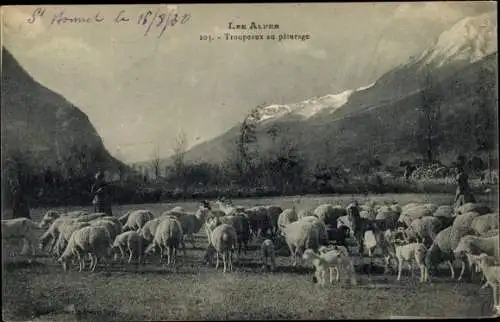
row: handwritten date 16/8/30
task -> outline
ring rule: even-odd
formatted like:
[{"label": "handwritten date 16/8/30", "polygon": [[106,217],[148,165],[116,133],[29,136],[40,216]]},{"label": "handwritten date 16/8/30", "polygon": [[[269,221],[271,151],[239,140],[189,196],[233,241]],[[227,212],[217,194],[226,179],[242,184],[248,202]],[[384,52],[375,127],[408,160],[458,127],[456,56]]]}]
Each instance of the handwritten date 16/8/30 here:
[{"label": "handwritten date 16/8/30", "polygon": [[146,36],[152,27],[162,28],[158,36],[159,39],[163,34],[167,28],[172,27],[179,23],[184,24],[190,20],[191,16],[190,14],[186,13],[181,16],[177,13],[170,11],[166,13],[160,12],[159,10],[153,11],[149,10],[138,14],[137,23],[146,27],[145,34]]}]

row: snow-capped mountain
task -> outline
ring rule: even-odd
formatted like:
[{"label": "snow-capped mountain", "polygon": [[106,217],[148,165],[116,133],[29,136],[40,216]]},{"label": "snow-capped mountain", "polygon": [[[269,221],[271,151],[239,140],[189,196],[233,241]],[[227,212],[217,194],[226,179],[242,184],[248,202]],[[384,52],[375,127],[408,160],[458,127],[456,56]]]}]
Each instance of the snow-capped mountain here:
[{"label": "snow-capped mountain", "polygon": [[334,94],[329,94],[319,97],[311,98],[300,102],[287,105],[272,104],[261,108],[258,110],[259,116],[259,122],[263,122],[271,119],[275,120],[288,115],[291,116],[300,116],[301,118],[308,119],[323,111],[330,113],[330,114],[334,112],[339,108],[348,102],[349,98],[353,93],[365,90],[374,85],[374,83],[361,87],[355,90],[346,90],[340,93]]},{"label": "snow-capped mountain", "polygon": [[458,61],[463,61],[469,63],[473,63],[497,51],[497,36],[496,32],[497,26],[497,16],[491,12],[473,17],[467,17],[459,21],[450,29],[442,33],[435,45],[424,52],[420,57],[420,61],[433,67],[442,67],[443,65]]}]

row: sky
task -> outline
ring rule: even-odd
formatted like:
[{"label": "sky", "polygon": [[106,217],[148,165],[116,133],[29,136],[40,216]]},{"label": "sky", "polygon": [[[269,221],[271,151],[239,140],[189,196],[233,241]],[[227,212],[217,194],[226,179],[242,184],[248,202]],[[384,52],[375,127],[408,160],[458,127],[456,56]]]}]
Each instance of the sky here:
[{"label": "sky", "polygon": [[[379,3],[241,4],[211,4],[99,6],[81,5],[36,7],[28,6],[2,7],[2,42],[33,78],[49,88],[61,94],[87,114],[111,154],[126,162],[135,162],[150,159],[156,149],[163,158],[171,154],[179,133],[184,132],[189,146],[214,138],[242,120],[251,109],[260,104],[280,104],[297,102],[311,97],[337,93],[371,84],[381,75],[431,46],[440,34],[461,19],[496,9],[495,2],[426,2],[408,3],[387,2]],[[153,25],[146,34],[147,26],[136,21],[148,11],[163,13],[176,13],[186,18],[160,35],[163,26]],[[309,40],[248,40],[223,40],[227,31],[234,35],[263,34],[309,34]],[[258,24],[279,24],[279,30],[228,30],[228,23],[249,25],[253,20]],[[84,23],[58,23],[53,17],[96,17],[103,21]],[[221,40],[208,41],[200,40],[200,35],[222,36]],[[112,22],[120,13],[130,21]],[[40,13],[32,20],[34,12]]]}]

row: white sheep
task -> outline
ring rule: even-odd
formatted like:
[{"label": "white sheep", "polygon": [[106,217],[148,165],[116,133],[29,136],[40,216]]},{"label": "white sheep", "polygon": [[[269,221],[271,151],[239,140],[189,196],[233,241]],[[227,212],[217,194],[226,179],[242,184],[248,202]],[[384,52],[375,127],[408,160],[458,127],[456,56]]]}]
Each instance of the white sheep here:
[{"label": "white sheep", "polygon": [[223,271],[225,274],[227,270],[233,271],[232,258],[237,239],[237,235],[236,231],[233,226],[225,224],[217,225],[219,226],[214,227],[209,224],[205,225],[210,242],[205,254],[205,258],[212,259],[215,252],[216,258],[216,270],[219,266],[219,255],[222,256],[223,263],[224,267]]},{"label": "white sheep", "polygon": [[[484,253],[488,255],[500,258],[500,245],[499,235],[494,236],[490,237],[483,237],[468,235],[461,238],[457,246],[454,251],[455,258],[464,258],[467,254],[478,255]],[[466,257],[469,262],[469,267],[472,267],[471,257]]]},{"label": "white sheep", "polygon": [[390,263],[391,258],[396,259],[394,246],[392,242],[394,238],[392,230],[387,230],[383,231],[379,230],[366,230],[363,241],[364,245],[364,249],[368,249],[368,253],[370,260],[370,266],[373,262],[374,251],[377,247],[379,249],[384,259],[384,273],[389,273],[391,266],[390,267],[391,261]]},{"label": "white sheep", "polygon": [[472,228],[472,223],[476,217],[478,217],[481,215],[477,212],[468,212],[456,216],[454,221],[453,222],[452,227],[460,229],[471,228]]},{"label": "white sheep", "polygon": [[496,266],[492,265],[492,262],[488,255],[484,253],[480,255],[480,259],[479,263],[481,270],[486,278],[486,283],[480,288],[484,288],[488,285],[492,286],[493,292],[493,297],[494,301],[493,305],[497,312],[499,308],[498,293],[498,283],[500,283],[500,266]]},{"label": "white sheep", "polygon": [[427,216],[432,216],[432,215],[437,208],[437,205],[429,204],[423,204],[425,205],[420,205],[409,208],[403,209],[401,214],[398,219],[398,222],[402,223],[409,227],[412,221],[416,219],[421,218]]},{"label": "white sheep", "polygon": [[52,223],[48,229],[40,238],[40,250],[44,250],[46,246],[50,243],[50,248],[49,246],[48,252],[52,252],[57,241],[60,233],[61,227],[65,225],[72,225],[76,222],[82,223],[86,221],[76,221],[76,219],[68,218],[58,218]]},{"label": "white sheep", "polygon": [[158,248],[160,249],[160,261],[162,261],[166,250],[167,258],[167,265],[174,264],[176,263],[177,250],[182,242],[183,236],[183,232],[181,223],[178,219],[173,216],[167,217],[161,221],[156,230],[154,239],[152,243],[146,249],[145,253],[149,253]]},{"label": "white sheep", "polygon": [[120,223],[112,220],[103,219],[106,217],[102,217],[104,218],[99,218],[95,220],[89,222],[91,226],[99,226],[104,227],[109,230],[108,231],[112,240],[121,233],[121,227]]},{"label": "white sheep", "polygon": [[457,216],[471,212],[473,212],[477,213],[481,215],[485,214],[490,213],[492,212],[490,208],[486,205],[481,203],[467,203],[455,209],[455,212]]},{"label": "white sheep", "polygon": [[297,265],[297,260],[304,251],[309,248],[315,250],[319,249],[320,243],[320,238],[319,231],[313,223],[301,220],[299,220],[288,225],[281,231],[284,236],[292,257],[292,265],[295,266]]},{"label": "white sheep", "polygon": [[414,241],[424,243],[430,246],[439,232],[445,228],[449,227],[453,223],[453,218],[445,217],[441,217],[427,216],[425,217],[419,218],[411,222],[410,226],[404,231],[406,241],[410,242]]},{"label": "white sheep", "polygon": [[94,220],[100,218],[110,216],[106,213],[102,212],[96,212],[98,213],[93,213],[77,216],[79,217],[73,218],[75,221],[82,222],[86,222]]},{"label": "white sheep", "polygon": [[144,224],[144,226],[139,230],[139,234],[146,240],[149,242],[152,242],[154,238],[156,230],[158,226],[162,219],[160,218],[156,218],[152,220],[151,220]]},{"label": "white sheep", "polygon": [[128,218],[132,212],[133,211],[129,211],[127,212],[118,218],[118,219],[122,226],[124,226],[127,222]]},{"label": "white sheep", "polygon": [[123,226],[122,231],[135,230],[137,230],[141,228],[144,224],[150,220],[154,219],[154,215],[148,210],[135,210],[130,213],[127,219],[127,223]]},{"label": "white sheep", "polygon": [[80,273],[85,267],[85,263],[84,259],[87,254],[91,257],[90,271],[95,271],[98,259],[98,257],[106,257],[111,246],[112,241],[106,228],[95,226],[96,227],[87,226],[73,232],[69,240],[67,247],[57,261],[62,264],[65,271],[67,271],[69,267],[69,261],[74,257],[78,258],[80,265]]},{"label": "white sheep", "polygon": [[498,213],[489,213],[491,214],[486,214],[478,216],[474,218],[471,224],[471,228],[479,235],[482,235],[491,230],[498,229],[500,220],[499,215]]},{"label": "white sheep", "polygon": [[115,251],[119,251],[122,259],[124,258],[126,253],[129,253],[128,263],[131,263],[133,257],[137,257],[139,264],[140,262],[145,250],[148,245],[148,241],[141,236],[138,232],[134,231],[128,231],[120,234],[115,238],[112,245],[112,249],[115,253],[115,259],[117,259],[118,253]]},{"label": "white sheep", "polygon": [[275,247],[273,241],[269,239],[265,239],[261,244],[260,249],[261,253],[261,257],[263,264],[266,267],[270,267],[272,272],[273,270],[274,272],[276,265],[276,254]]},{"label": "white sheep", "polygon": [[448,205],[441,205],[443,206],[439,206],[433,214],[434,217],[439,217],[452,218],[453,216],[453,207]]},{"label": "white sheep", "polygon": [[74,231],[78,230],[84,227],[90,226],[90,222],[78,222],[75,221],[71,222],[67,222],[66,224],[59,226],[59,235],[55,247],[55,254],[58,258],[62,254],[66,247]]},{"label": "white sheep", "polygon": [[315,276],[318,282],[321,286],[325,286],[327,281],[327,271],[329,271],[329,276],[330,282],[332,285],[334,280],[333,275],[333,271],[336,270],[336,276],[335,281],[339,283],[340,277],[339,270],[346,270],[353,286],[357,284],[356,276],[353,263],[346,251],[335,248],[323,253],[317,254],[311,249],[306,249],[302,257],[305,260],[311,261],[315,268]]},{"label": "white sheep", "polygon": [[52,210],[48,210],[44,215],[41,220],[39,224],[39,228],[44,229],[48,229],[50,226],[56,219],[61,218],[76,218],[85,215],[86,215],[90,214],[86,211],[74,211],[63,213],[59,213],[58,211]]},{"label": "white sheep", "polygon": [[184,254],[185,252],[185,243],[184,239],[189,240],[193,248],[195,247],[194,240],[194,234],[198,233],[205,223],[206,217],[209,211],[208,209],[200,207],[195,213],[182,212],[178,212],[176,216],[180,222],[183,230],[183,238],[182,243]]},{"label": "white sheep", "polygon": [[26,255],[31,251],[31,255],[34,256],[36,255],[36,234],[39,229],[39,227],[36,223],[31,220],[27,218],[18,218],[14,219],[10,219],[2,220],[1,229],[2,227],[2,239],[19,239],[23,240],[23,247],[21,253],[22,255]]},{"label": "white sheep", "polygon": [[342,216],[346,215],[346,209],[339,205],[326,204],[322,204],[315,208],[313,212],[314,216],[315,216],[319,219],[326,225],[332,225],[332,226],[336,225],[337,221],[338,218]]},{"label": "white sheep", "polygon": [[245,211],[245,207],[239,206],[234,206],[232,203],[225,200],[220,199],[215,201],[216,205],[218,205],[219,209],[223,211],[226,215],[234,215],[234,213],[243,211],[244,212]]},{"label": "white sheep", "polygon": [[285,227],[289,224],[298,220],[297,212],[296,211],[294,206],[293,208],[284,210],[279,216],[278,223],[278,225],[281,232]]},{"label": "white sheep", "polygon": [[425,257],[427,249],[424,244],[420,243],[412,243],[404,245],[400,244],[396,242],[395,246],[395,250],[396,258],[398,262],[398,273],[397,280],[400,281],[401,279],[403,266],[406,261],[410,269],[412,278],[414,277],[414,271],[412,265],[413,260],[420,269],[420,282],[424,282],[429,281],[428,269],[425,263]]}]

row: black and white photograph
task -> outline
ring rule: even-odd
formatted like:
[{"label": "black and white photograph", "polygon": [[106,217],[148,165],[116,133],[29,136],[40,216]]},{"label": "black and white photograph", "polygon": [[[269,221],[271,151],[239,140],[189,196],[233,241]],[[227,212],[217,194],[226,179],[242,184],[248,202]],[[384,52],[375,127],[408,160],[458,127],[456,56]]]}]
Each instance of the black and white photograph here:
[{"label": "black and white photograph", "polygon": [[419,2],[238,3],[66,5],[10,5],[1,7],[1,149],[2,321],[136,321],[484,318],[500,317],[500,288],[497,1],[423,1]]}]

